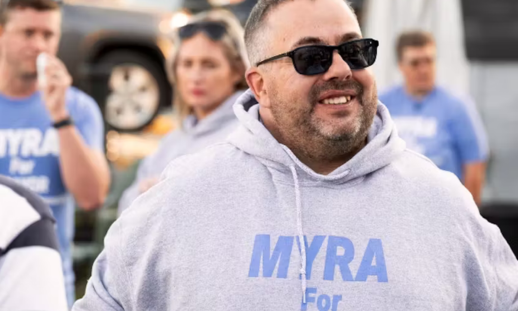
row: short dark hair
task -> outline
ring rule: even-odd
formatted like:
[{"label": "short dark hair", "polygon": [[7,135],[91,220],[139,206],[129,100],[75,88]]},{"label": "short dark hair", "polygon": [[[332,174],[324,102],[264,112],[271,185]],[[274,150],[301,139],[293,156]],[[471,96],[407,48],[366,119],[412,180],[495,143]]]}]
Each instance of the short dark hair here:
[{"label": "short dark hair", "polygon": [[[244,33],[245,44],[250,62],[250,66],[255,66],[262,54],[261,48],[264,48],[264,44],[260,44],[258,38],[260,37],[259,30],[264,26],[264,22],[268,14],[276,7],[283,3],[296,0],[259,0],[252,9],[245,26],[245,35]],[[347,0],[344,1],[354,13],[353,8]]]},{"label": "short dark hair", "polygon": [[8,13],[13,10],[18,9],[25,9],[29,8],[40,12],[47,11],[60,10],[60,5],[58,1],[52,0],[0,0],[0,26],[4,26],[8,20]]},{"label": "short dark hair", "polygon": [[404,49],[408,47],[421,47],[425,46],[429,44],[434,44],[435,46],[435,41],[433,36],[431,33],[419,30],[408,31],[404,32],[398,37],[396,47],[397,58],[399,62],[402,60]]}]

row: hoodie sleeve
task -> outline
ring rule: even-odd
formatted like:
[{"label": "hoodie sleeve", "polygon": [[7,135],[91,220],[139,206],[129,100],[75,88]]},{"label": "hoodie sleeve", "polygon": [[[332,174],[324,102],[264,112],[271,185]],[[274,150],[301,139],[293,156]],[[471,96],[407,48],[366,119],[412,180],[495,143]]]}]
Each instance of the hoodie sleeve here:
[{"label": "hoodie sleeve", "polygon": [[94,311],[98,310],[109,311],[126,311],[131,309],[124,309],[122,305],[124,291],[127,291],[130,283],[125,281],[126,275],[124,269],[124,264],[122,256],[120,256],[122,249],[121,238],[120,222],[116,221],[110,229],[105,240],[105,248],[95,261],[92,270],[92,275],[88,283],[84,297],[76,302],[73,307],[72,311]]},{"label": "hoodie sleeve", "polygon": [[490,223],[481,216],[470,194],[464,189],[464,196],[469,202],[465,202],[469,208],[469,219],[463,224],[459,223],[458,225],[466,229],[465,233],[471,245],[465,256],[467,270],[466,281],[469,289],[467,299],[467,310],[478,310],[499,311],[518,310],[518,262],[509,245],[502,235],[500,230],[497,226]]},{"label": "hoodie sleeve", "polygon": [[487,283],[492,285],[492,303],[494,307],[490,310],[499,311],[518,310],[518,263],[516,258],[505,239],[503,237],[498,227],[482,220],[487,235],[481,237],[479,242],[485,254],[480,254],[485,265],[485,269],[487,276],[492,279]]},{"label": "hoodie sleeve", "polygon": [[138,198],[132,203],[132,207],[124,212],[111,226],[104,241],[104,249],[95,262],[92,268],[92,275],[88,282],[84,297],[76,302],[72,311],[131,311],[150,310],[149,303],[153,301],[153,310],[166,310],[167,296],[163,291],[167,290],[162,286],[149,286],[149,284],[155,284],[161,279],[161,275],[156,268],[156,259],[163,255],[163,238],[164,226],[170,225],[170,220],[163,224],[165,218],[162,213],[162,207],[172,199],[171,184],[161,182]]}]

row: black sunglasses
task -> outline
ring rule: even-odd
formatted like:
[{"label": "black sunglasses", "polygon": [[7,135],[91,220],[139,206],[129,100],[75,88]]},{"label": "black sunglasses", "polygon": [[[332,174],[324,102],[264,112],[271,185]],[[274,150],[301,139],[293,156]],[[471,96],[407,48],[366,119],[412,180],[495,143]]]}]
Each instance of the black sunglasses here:
[{"label": "black sunglasses", "polygon": [[181,39],[185,39],[190,38],[196,34],[201,31],[208,35],[208,37],[215,41],[220,40],[227,31],[226,27],[223,23],[217,22],[208,21],[204,22],[201,22],[188,24],[180,28],[178,33]]},{"label": "black sunglasses", "polygon": [[428,65],[432,64],[435,60],[435,59],[430,57],[427,57],[423,58],[413,59],[407,62],[411,67],[416,68],[420,66],[422,64]]},{"label": "black sunglasses", "polygon": [[[9,5],[11,0],[0,0],[0,13],[2,13],[6,10],[9,9]],[[64,0],[54,0],[54,1],[58,6],[61,10],[61,8],[64,4]],[[14,6],[18,5],[16,3],[12,5]]]},{"label": "black sunglasses", "polygon": [[297,72],[302,75],[316,75],[324,73],[331,67],[333,59],[333,51],[337,49],[339,54],[352,70],[364,69],[374,64],[377,54],[377,49],[379,42],[373,39],[357,39],[359,40],[350,41],[337,46],[317,45],[305,46],[297,48],[289,52],[272,57],[255,64],[258,66],[274,60],[286,57],[290,57]]}]

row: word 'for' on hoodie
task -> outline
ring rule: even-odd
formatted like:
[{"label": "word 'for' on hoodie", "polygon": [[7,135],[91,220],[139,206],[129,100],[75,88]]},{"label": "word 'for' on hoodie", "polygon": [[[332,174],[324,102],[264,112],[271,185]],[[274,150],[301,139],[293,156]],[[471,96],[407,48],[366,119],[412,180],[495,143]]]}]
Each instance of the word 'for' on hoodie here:
[{"label": "word 'for' on hoodie", "polygon": [[325,176],[316,173],[299,161],[289,149],[277,142],[259,120],[259,108],[251,93],[247,91],[233,107],[241,125],[225,143],[212,146],[198,153],[176,159],[166,168],[161,182],[139,198],[113,225],[107,236],[104,250],[95,262],[85,297],[76,303],[74,310],[310,310],[380,310],[501,311],[518,310],[518,263],[496,226],[490,224],[481,217],[470,195],[453,174],[441,171],[428,160],[408,150],[397,134],[387,109],[380,104],[365,147],[347,163]]}]

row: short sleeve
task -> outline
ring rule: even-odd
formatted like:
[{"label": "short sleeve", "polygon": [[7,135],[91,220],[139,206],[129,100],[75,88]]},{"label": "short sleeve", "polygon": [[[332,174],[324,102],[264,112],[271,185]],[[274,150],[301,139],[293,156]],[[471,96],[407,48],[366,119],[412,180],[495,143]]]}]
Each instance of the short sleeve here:
[{"label": "short sleeve", "polygon": [[74,123],[80,134],[90,148],[100,151],[104,151],[104,127],[103,118],[99,106],[93,98],[81,91],[72,87],[68,95],[68,107],[71,115],[74,121]]},{"label": "short sleeve", "polygon": [[454,109],[453,118],[451,121],[451,128],[457,151],[462,163],[477,162],[486,161],[489,153],[489,149],[488,145],[486,132],[480,117],[473,102],[467,99],[462,99],[461,101],[455,102]]}]

